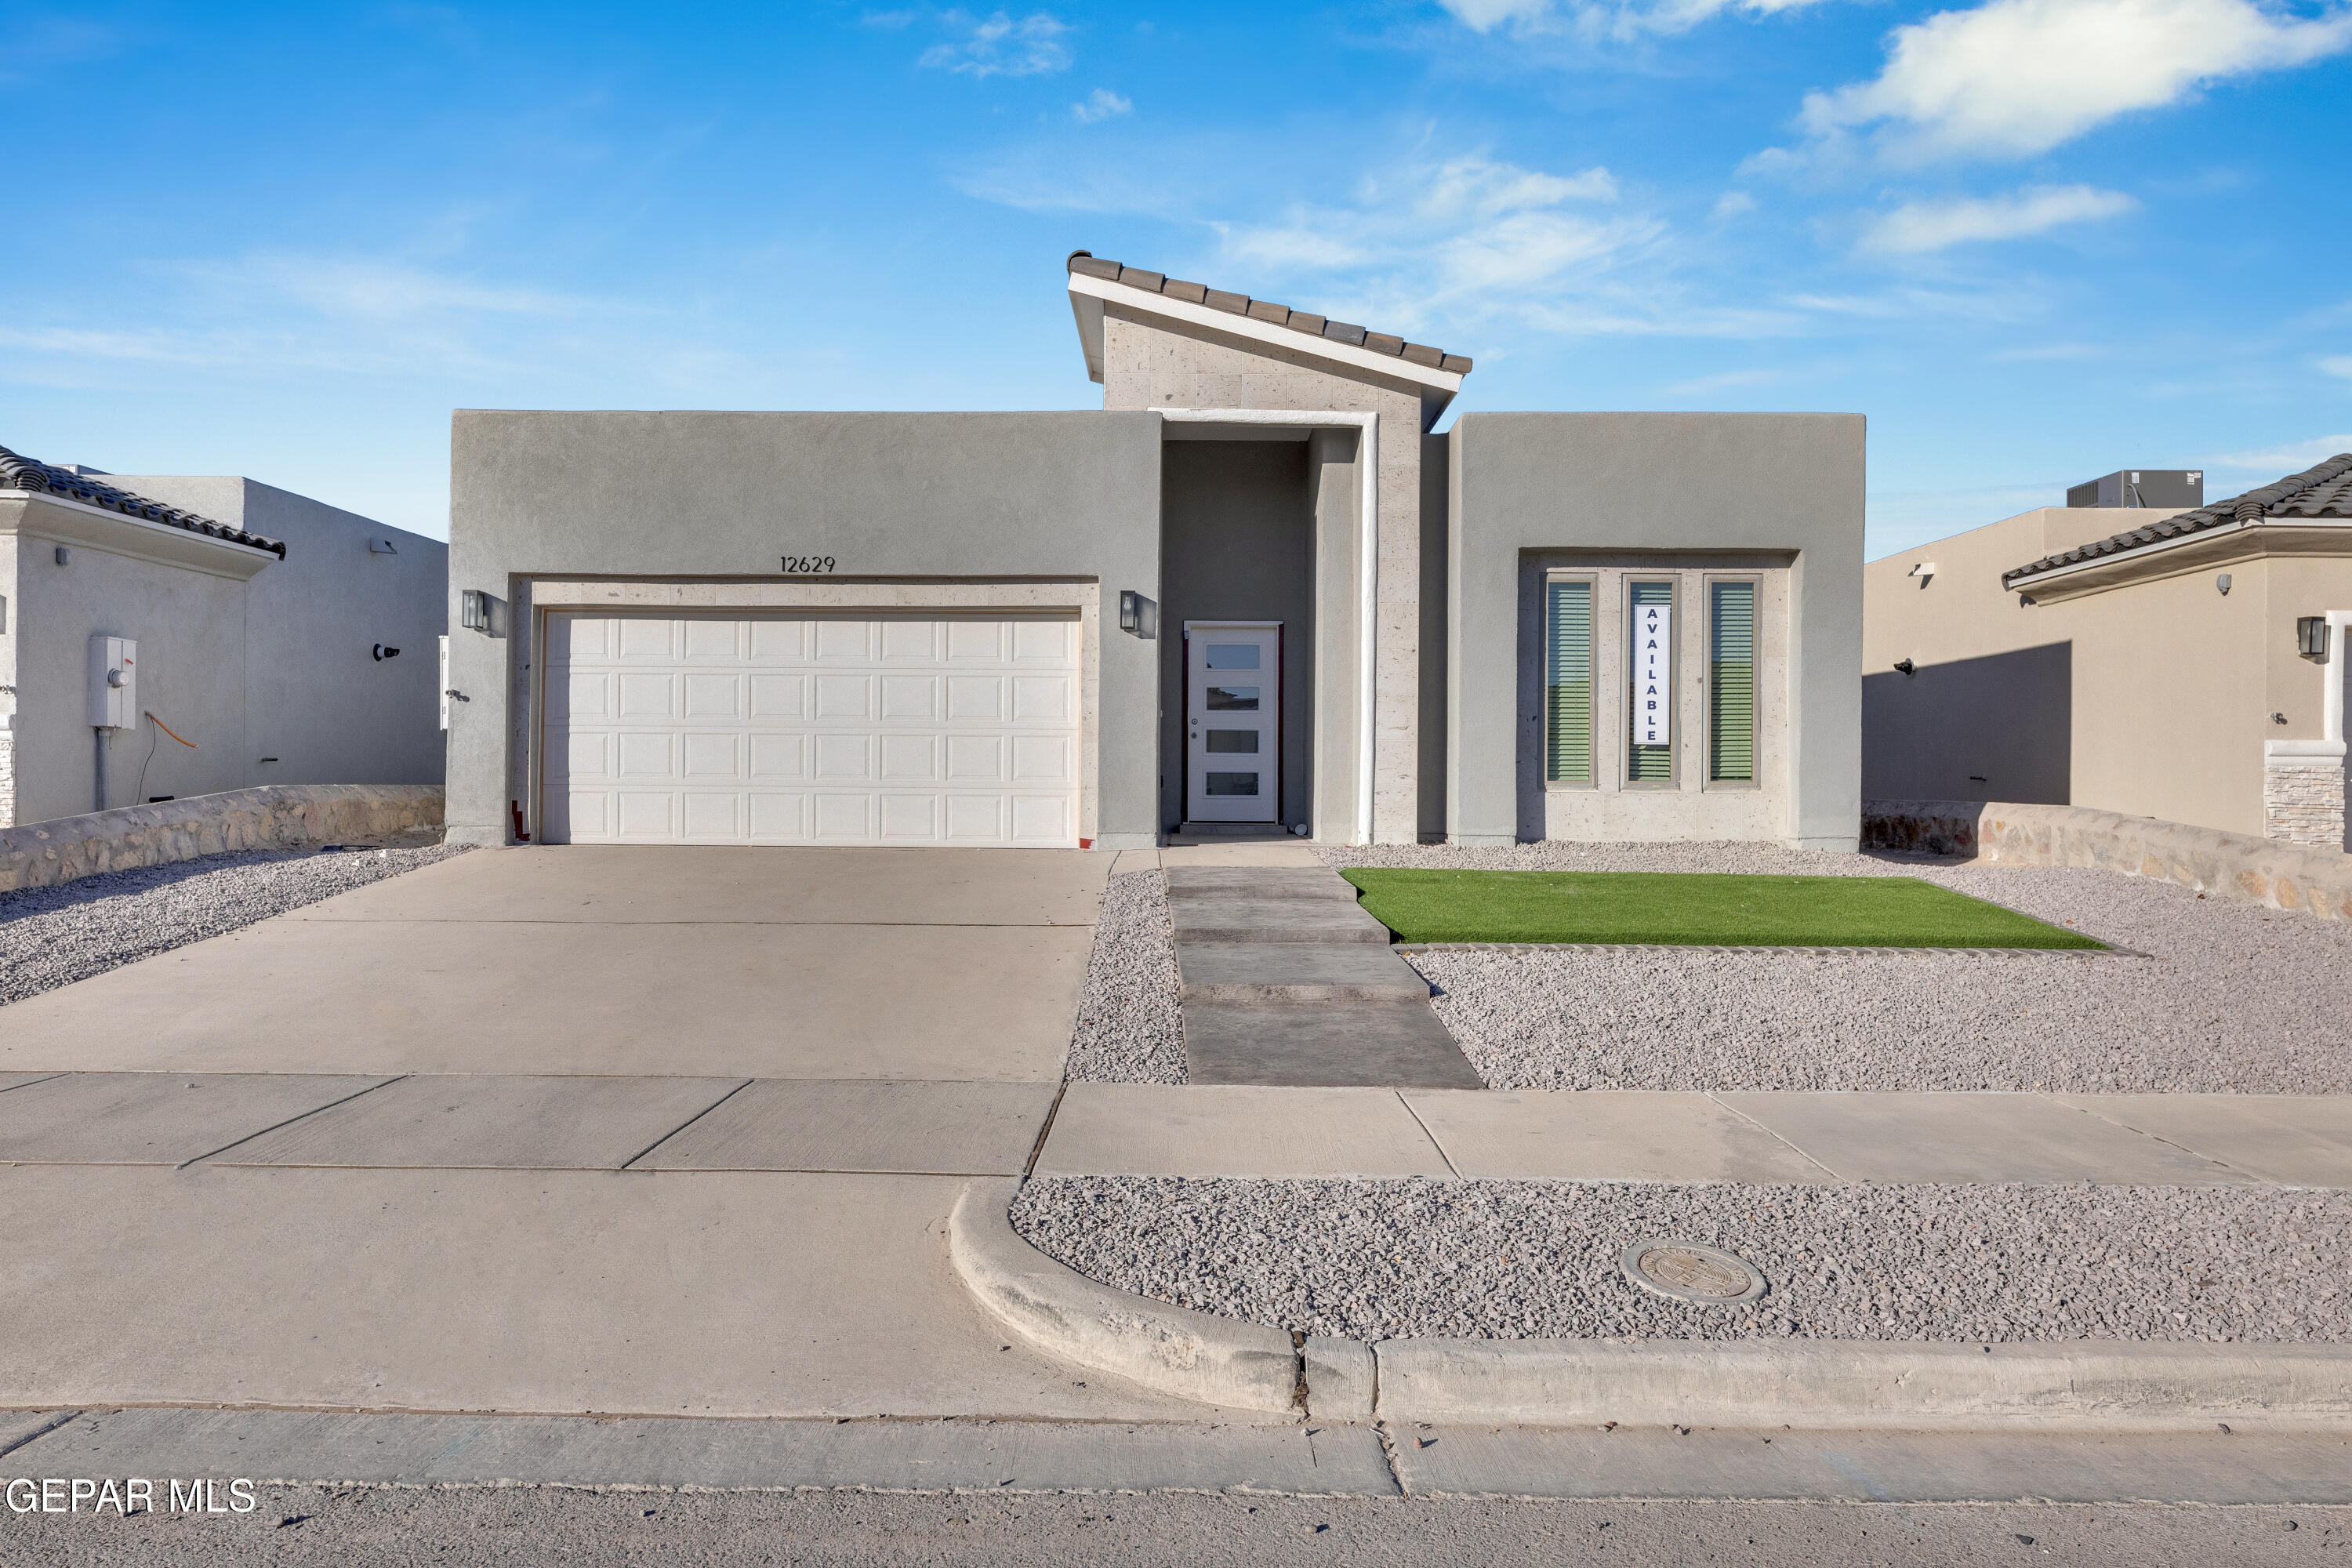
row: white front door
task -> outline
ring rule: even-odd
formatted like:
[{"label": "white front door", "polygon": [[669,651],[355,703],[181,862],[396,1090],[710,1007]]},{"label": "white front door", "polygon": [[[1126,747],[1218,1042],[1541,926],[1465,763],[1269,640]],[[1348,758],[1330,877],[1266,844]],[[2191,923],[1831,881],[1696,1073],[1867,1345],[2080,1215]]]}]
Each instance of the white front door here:
[{"label": "white front door", "polygon": [[1280,624],[1188,623],[1185,628],[1187,671],[1187,816],[1202,822],[1275,822],[1279,817],[1280,690]]}]

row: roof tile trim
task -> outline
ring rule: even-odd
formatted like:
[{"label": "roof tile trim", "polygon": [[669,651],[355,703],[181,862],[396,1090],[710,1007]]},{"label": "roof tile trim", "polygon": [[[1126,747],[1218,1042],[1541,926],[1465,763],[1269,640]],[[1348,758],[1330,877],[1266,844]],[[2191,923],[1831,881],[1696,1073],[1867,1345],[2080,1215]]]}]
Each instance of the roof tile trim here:
[{"label": "roof tile trim", "polygon": [[2056,553],[2003,573],[2003,583],[2053,569],[2075,564],[2228,525],[2273,519],[2314,518],[2352,518],[2352,452],[2330,458],[2310,468],[2238,496]]},{"label": "roof tile trim", "polygon": [[283,542],[252,534],[215,521],[141,497],[0,447],[0,490],[50,495],[272,552],[283,560],[287,548]]},{"label": "roof tile trim", "polygon": [[1470,356],[1448,353],[1437,349],[1278,304],[1177,279],[1099,258],[1081,249],[1067,258],[1067,270],[1235,314],[1404,359],[1412,363],[1460,374],[1470,373],[1474,363]]}]

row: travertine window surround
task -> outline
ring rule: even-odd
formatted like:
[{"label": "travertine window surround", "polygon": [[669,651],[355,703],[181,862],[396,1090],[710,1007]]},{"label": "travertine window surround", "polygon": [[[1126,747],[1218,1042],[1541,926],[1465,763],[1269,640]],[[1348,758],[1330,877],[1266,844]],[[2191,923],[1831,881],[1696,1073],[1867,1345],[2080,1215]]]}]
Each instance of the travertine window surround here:
[{"label": "travertine window surround", "polygon": [[530,644],[519,667],[511,703],[516,742],[511,753],[522,760],[516,797],[528,803],[529,830],[537,835],[542,759],[538,742],[539,680],[547,612],[582,610],[659,613],[927,612],[953,615],[995,611],[1076,616],[1081,626],[1079,837],[1095,838],[1099,823],[1100,584],[1092,579],[986,581],[962,580],[873,582],[849,579],[640,581],[547,577],[516,582],[513,624],[530,626]]},{"label": "travertine window surround", "polygon": [[1378,415],[1378,565],[1375,628],[1372,842],[1416,843],[1419,830],[1421,447],[1424,412],[1422,388],[1402,377],[1338,375],[1309,355],[1179,323],[1145,320],[1107,302],[1104,321],[1104,407],[1115,410],[1161,408],[1291,410]]}]

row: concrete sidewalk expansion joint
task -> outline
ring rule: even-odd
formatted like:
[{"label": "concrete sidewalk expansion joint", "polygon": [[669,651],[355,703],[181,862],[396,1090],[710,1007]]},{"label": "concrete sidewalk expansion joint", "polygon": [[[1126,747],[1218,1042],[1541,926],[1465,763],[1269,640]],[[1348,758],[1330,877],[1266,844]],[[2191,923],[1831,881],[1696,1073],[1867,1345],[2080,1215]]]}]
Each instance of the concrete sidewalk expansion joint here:
[{"label": "concrete sidewalk expansion joint", "polygon": [[2090,1342],[1984,1345],[1899,1342],[1390,1340],[1369,1344],[1244,1323],[1109,1289],[1046,1257],[1014,1232],[1007,1213],[1018,1183],[989,1179],[966,1185],[948,1228],[952,1262],[967,1288],[992,1314],[1050,1355],[1207,1405],[1294,1413],[1317,1420],[1559,1426],[1610,1422],[1855,1429],[2068,1429],[2108,1432],[2210,1428],[2215,1421],[2256,1418],[2316,1427],[2352,1426],[2352,1345]]}]

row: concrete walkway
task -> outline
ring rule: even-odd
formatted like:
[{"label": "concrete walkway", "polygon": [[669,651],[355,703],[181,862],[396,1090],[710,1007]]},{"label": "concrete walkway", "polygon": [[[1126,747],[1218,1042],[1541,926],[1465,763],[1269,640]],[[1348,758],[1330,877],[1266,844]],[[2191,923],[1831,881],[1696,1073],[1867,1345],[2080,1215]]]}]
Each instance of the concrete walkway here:
[{"label": "concrete walkway", "polygon": [[1256,1177],[1404,1176],[1593,1181],[1794,1183],[1921,1182],[2352,1187],[2352,1097],[1496,1091],[1073,1083],[1066,1092],[1034,1170],[1040,1175],[1131,1174]]}]

